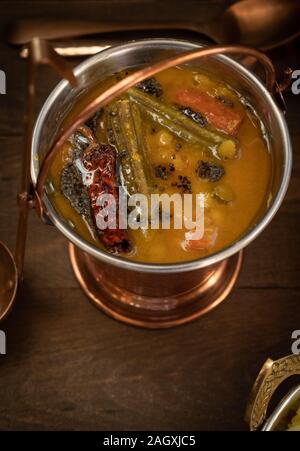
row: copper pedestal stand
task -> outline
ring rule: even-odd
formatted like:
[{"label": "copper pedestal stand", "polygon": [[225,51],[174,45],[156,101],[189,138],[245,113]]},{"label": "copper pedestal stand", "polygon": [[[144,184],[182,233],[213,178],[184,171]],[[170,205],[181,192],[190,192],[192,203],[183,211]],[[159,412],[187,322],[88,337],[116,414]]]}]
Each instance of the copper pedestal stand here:
[{"label": "copper pedestal stand", "polygon": [[[171,274],[155,275],[155,283],[153,287],[154,279],[152,274],[137,274],[130,271],[117,268],[114,272],[112,267],[100,262],[70,243],[69,248],[69,255],[72,267],[77,280],[92,304],[111,317],[122,322],[136,326],[147,328],[168,328],[189,322],[205,314],[217,306],[228,297],[234,286],[240,271],[243,257],[243,251],[213,266],[184,274],[182,283],[176,274],[177,282],[176,287]],[[180,292],[179,283],[183,286]],[[161,294],[165,289],[165,295]],[[160,279],[159,284],[156,278]],[[172,291],[177,293],[172,295]]]}]

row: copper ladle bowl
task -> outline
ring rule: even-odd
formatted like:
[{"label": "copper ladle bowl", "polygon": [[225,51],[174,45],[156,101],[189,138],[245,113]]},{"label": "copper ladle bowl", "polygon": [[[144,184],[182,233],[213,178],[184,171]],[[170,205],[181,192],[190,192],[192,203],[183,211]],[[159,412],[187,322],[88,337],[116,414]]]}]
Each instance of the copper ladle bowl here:
[{"label": "copper ladle bowl", "polygon": [[0,241],[0,321],[7,315],[10,310],[15,299],[16,294],[18,285],[18,274],[16,265],[13,256],[7,247]]}]

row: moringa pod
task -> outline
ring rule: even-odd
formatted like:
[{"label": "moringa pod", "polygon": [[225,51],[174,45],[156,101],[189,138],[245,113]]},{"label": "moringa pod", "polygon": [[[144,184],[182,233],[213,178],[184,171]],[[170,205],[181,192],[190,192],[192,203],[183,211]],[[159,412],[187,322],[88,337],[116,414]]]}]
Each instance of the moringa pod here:
[{"label": "moringa pod", "polygon": [[139,105],[144,113],[151,117],[151,119],[167,129],[181,139],[191,144],[201,143],[209,147],[214,152],[223,143],[230,140],[236,148],[236,143],[234,139],[229,138],[211,128],[205,127],[189,117],[181,110],[173,106],[156,99],[135,88],[130,88],[128,91],[129,96],[132,101]]},{"label": "moringa pod", "polygon": [[152,180],[152,169],[148,160],[147,145],[142,128],[142,120],[139,108],[127,99],[121,99],[114,103],[109,110],[108,127],[112,142],[117,149],[121,170],[121,181],[129,195],[137,193],[148,195],[150,191]]}]

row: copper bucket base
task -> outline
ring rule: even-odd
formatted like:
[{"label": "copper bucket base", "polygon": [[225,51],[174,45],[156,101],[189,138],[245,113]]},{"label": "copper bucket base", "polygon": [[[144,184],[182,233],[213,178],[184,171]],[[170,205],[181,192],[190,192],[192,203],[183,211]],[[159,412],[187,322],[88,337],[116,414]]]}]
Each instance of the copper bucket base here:
[{"label": "copper bucket base", "polygon": [[152,297],[134,293],[119,287],[113,279],[113,275],[104,277],[105,266],[100,263],[81,250],[70,243],[69,248],[69,254],[72,267],[79,284],[92,303],[105,313],[115,319],[128,324],[145,328],[169,328],[189,322],[205,314],[224,301],[232,290],[239,274],[243,255],[242,251],[226,260],[221,262],[214,266],[205,279],[199,274],[199,284],[191,290],[187,290],[176,295],[165,297]]}]

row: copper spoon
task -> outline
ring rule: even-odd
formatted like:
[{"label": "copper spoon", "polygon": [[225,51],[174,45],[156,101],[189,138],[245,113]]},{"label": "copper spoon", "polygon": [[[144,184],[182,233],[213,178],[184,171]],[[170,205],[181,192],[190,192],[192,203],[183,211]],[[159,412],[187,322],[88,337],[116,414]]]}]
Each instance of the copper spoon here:
[{"label": "copper spoon", "polygon": [[240,44],[259,48],[263,50],[268,50],[288,42],[300,34],[299,24],[300,16],[300,2],[296,0],[243,0],[232,5],[226,9],[222,16],[207,24],[195,21],[157,22],[153,23],[149,22],[125,23],[104,23],[84,21],[71,21],[49,20],[42,19],[38,20],[26,20],[18,22],[13,26],[9,35],[9,41],[13,44],[26,44],[34,37],[39,37],[45,39],[60,39],[101,33],[140,30],[171,29],[177,29],[188,30],[203,34],[210,38],[217,43],[225,44],[230,43]]}]

